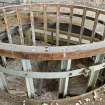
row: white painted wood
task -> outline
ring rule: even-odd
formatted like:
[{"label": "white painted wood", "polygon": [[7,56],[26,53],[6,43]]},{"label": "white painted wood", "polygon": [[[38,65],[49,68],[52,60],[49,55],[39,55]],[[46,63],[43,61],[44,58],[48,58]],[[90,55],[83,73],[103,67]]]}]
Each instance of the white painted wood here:
[{"label": "white painted wood", "polygon": [[31,25],[32,35],[32,39],[33,45],[36,45],[36,41],[35,32],[34,20],[34,16],[31,5],[30,6],[30,15]]},{"label": "white painted wood", "polygon": [[[35,93],[33,81],[33,79],[29,77],[26,77],[26,83],[28,94],[28,96],[29,98],[34,97]],[[23,70],[29,72],[31,72],[32,68],[31,65],[30,60],[28,60],[22,59]]]},{"label": "white painted wood", "polygon": [[[68,88],[69,78],[68,76],[65,80],[64,89],[64,96],[67,95]],[[71,67],[71,60],[68,60],[67,63],[67,71],[69,71]]]},{"label": "white painted wood", "polygon": [[[61,78],[59,81],[59,94],[63,94],[64,88],[64,82],[65,80]],[[67,61],[66,60],[62,60],[61,63],[61,71],[62,71],[66,70],[67,66]]]},{"label": "white painted wood", "polygon": [[8,91],[7,84],[5,77],[3,73],[4,72],[0,72],[0,88],[3,90]]}]

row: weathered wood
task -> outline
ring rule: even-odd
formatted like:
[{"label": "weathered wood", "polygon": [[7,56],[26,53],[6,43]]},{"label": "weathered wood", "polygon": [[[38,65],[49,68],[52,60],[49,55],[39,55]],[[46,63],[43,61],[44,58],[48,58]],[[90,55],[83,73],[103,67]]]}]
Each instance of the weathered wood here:
[{"label": "weathered wood", "polygon": [[[66,77],[64,87],[64,91],[63,95],[66,96],[67,94],[68,89],[69,77]],[[69,71],[71,67],[71,60],[68,60],[67,63],[67,67],[66,71]]]},{"label": "weathered wood", "polygon": [[30,4],[30,15],[31,25],[32,35],[32,39],[33,45],[36,45],[36,38],[35,35],[36,37],[35,33],[35,29],[34,22],[35,24],[34,19],[34,15],[32,10],[32,6]]},{"label": "weathered wood", "polygon": [[0,72],[0,89],[3,90],[7,91],[8,93],[8,89],[6,80],[4,75],[3,72]]},{"label": "weathered wood", "polygon": [[9,27],[8,21],[6,13],[6,11],[3,7],[2,11],[3,10],[4,19],[6,27],[7,34],[9,42],[10,43],[12,44],[12,38],[11,33]]},{"label": "weathered wood", "polygon": [[72,31],[72,21],[73,11],[73,7],[70,7],[70,20],[68,28],[68,40],[67,44],[69,45],[70,41],[70,36],[71,38],[70,34]]},{"label": "weathered wood", "polygon": [[92,31],[92,34],[90,42],[93,42],[93,38],[94,38],[96,31],[95,33],[98,21],[98,18],[100,13],[101,12],[97,11],[95,17],[94,23]]},{"label": "weathered wood", "polygon": [[[60,79],[59,82],[59,95],[63,94],[64,90],[64,84],[65,80],[64,79]],[[62,60],[61,63],[61,71],[65,71],[67,67],[67,60]]]},{"label": "weathered wood", "polygon": [[79,44],[81,44],[82,40],[83,32],[84,32],[84,28],[86,16],[86,8],[84,8],[83,13],[81,25],[80,36],[79,40]]},{"label": "weathered wood", "polygon": [[[33,79],[29,77],[25,76],[27,77],[24,79],[26,79],[26,83],[28,94],[28,96],[29,98],[34,97],[35,93],[34,84],[33,83]],[[22,59],[21,62],[22,60],[23,69],[24,71],[31,72],[32,68],[31,65],[30,60],[28,60]]]},{"label": "weathered wood", "polygon": [[56,45],[59,45],[59,36],[60,24],[59,20],[60,18],[60,7],[61,6],[57,5],[57,7],[56,11],[57,9],[56,14]]},{"label": "weathered wood", "polygon": [[24,44],[24,37],[22,27],[21,17],[20,14],[19,9],[20,8],[16,7],[16,12],[17,18],[19,29],[20,38],[21,44]]},{"label": "weathered wood", "polygon": [[47,42],[47,5],[44,5],[44,10],[43,8],[44,14],[43,18],[44,20],[44,42]]},{"label": "weathered wood", "polygon": [[[73,77],[81,75],[83,75],[84,71],[83,73],[84,69],[88,69],[87,68],[83,68],[70,71],[56,72],[34,72],[30,71],[32,72],[24,71],[19,71],[21,70],[17,71],[12,69],[8,69],[8,70],[5,68],[1,66],[0,67],[0,72],[4,72],[2,73],[6,74],[22,77],[34,78],[39,79],[59,79],[69,77]],[[104,69],[105,67],[105,61],[104,63],[95,65],[94,66],[90,66],[89,69],[90,70],[94,68],[95,68],[96,71],[100,71],[100,69]]]}]

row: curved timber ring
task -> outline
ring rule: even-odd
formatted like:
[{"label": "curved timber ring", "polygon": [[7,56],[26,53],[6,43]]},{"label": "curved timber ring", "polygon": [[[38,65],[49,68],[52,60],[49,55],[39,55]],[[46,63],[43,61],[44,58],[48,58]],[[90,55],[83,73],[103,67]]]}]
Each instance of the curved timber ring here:
[{"label": "curved timber ring", "polygon": [[[105,11],[103,10],[88,7],[82,6],[72,5],[50,4],[43,4],[39,3],[41,4],[34,4],[18,5],[3,7],[0,8],[0,28],[1,26],[0,33],[0,55],[6,67],[6,57],[11,58],[20,59],[22,62],[23,67],[23,71],[9,70],[8,69],[1,66],[0,73],[1,77],[1,81],[3,85],[2,88],[7,89],[6,80],[5,82],[4,74],[23,77],[27,79],[26,81],[30,84],[30,87],[27,87],[27,91],[28,95],[30,98],[34,96],[35,92],[33,84],[33,78],[42,79],[65,79],[64,86],[63,95],[66,96],[67,94],[68,85],[69,77],[74,77],[80,75],[87,75],[91,72],[90,78],[88,86],[90,87],[94,87],[96,81],[91,81],[94,76],[95,72],[99,71],[105,67],[104,57],[105,49],[105,40],[104,42],[105,34]],[[30,60],[41,61],[45,61],[58,60],[64,63],[65,62],[67,61],[67,66],[65,71],[61,72],[33,72],[30,70],[31,68]],[[94,63],[95,64],[86,68],[85,67],[70,71],[71,67],[71,61],[75,59],[88,58],[88,57],[93,58],[91,57],[95,57]],[[17,29],[19,34],[19,42],[17,43],[13,41],[14,34],[12,32],[13,29]],[[29,31],[28,36],[31,34],[31,37],[29,37],[31,41],[30,43],[26,43],[27,35],[25,35],[27,30]],[[37,41],[41,41],[46,43],[42,46],[37,45]],[[25,29],[24,27],[29,27]],[[62,89],[58,91],[61,92]],[[60,27],[63,26],[63,29]],[[6,39],[7,38],[6,42],[4,39]]]}]

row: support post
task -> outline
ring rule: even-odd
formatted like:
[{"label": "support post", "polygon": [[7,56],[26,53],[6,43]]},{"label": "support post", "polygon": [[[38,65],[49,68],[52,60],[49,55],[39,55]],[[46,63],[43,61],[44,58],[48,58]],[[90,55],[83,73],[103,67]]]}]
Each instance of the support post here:
[{"label": "support post", "polygon": [[8,92],[7,83],[4,75],[1,71],[0,73],[0,86],[1,90],[4,90]]},{"label": "support post", "polygon": [[[26,77],[25,80],[26,78],[26,83],[28,94],[29,99],[30,98],[35,96],[35,92],[33,80],[34,79]],[[30,60],[22,59],[23,70],[26,71],[31,72],[32,68],[31,65]]]},{"label": "support post", "polygon": [[[60,96],[62,93],[64,97],[65,96],[67,95],[68,85],[69,81],[69,77],[68,77],[64,79],[60,79],[59,86],[59,92]],[[61,69],[64,70],[69,71],[71,67],[71,60],[62,60],[61,63]]]},{"label": "support post", "polygon": [[72,23],[73,11],[73,7],[70,7],[70,18],[68,26],[68,38],[67,45],[69,45],[70,41],[70,36],[71,38],[70,34],[72,31]]},{"label": "support post", "polygon": [[[88,83],[88,89],[90,89],[93,88],[91,89],[95,88],[97,81],[99,76],[100,70],[96,71],[98,70],[95,70],[94,66],[92,70],[91,68],[91,72]],[[100,63],[102,63],[104,58],[104,54],[98,54],[95,59],[95,64]]]}]

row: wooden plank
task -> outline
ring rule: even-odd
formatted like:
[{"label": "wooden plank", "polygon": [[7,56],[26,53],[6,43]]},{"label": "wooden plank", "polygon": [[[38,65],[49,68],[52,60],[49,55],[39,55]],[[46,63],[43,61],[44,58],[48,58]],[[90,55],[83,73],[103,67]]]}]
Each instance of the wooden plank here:
[{"label": "wooden plank", "polygon": [[59,43],[59,36],[60,24],[59,20],[60,18],[60,7],[61,6],[57,5],[56,12],[56,44],[58,47]]},{"label": "wooden plank", "polygon": [[[35,89],[34,88],[33,79],[29,77],[24,78],[26,79],[26,84],[28,93],[28,97],[31,98],[35,96]],[[22,60],[23,69],[24,71],[31,72],[32,68],[31,65],[30,60],[28,60],[22,59],[21,62]]]},{"label": "wooden plank", "polygon": [[20,8],[16,7],[16,12],[18,24],[19,28],[20,40],[21,44],[24,44],[24,37],[22,27],[21,17],[20,14],[19,9]]},{"label": "wooden plank", "polygon": [[44,10],[43,8],[44,12],[43,18],[44,20],[44,42],[47,43],[47,5],[44,5]]},{"label": "wooden plank", "polygon": [[83,13],[81,25],[80,36],[79,40],[79,44],[81,44],[82,40],[83,32],[84,32],[84,28],[86,16],[86,8],[84,8]]},{"label": "wooden plank", "polygon": [[6,13],[6,11],[3,7],[2,12],[3,10],[4,19],[6,27],[7,34],[10,45],[11,44],[13,43],[12,40],[11,32],[10,31],[8,21]]},{"label": "wooden plank", "polygon": [[30,15],[31,25],[32,35],[32,39],[33,45],[36,45],[36,41],[35,32],[34,19],[34,15],[32,9],[32,5],[30,5]]},{"label": "wooden plank", "polygon": [[95,17],[94,23],[92,31],[92,35],[90,40],[91,44],[93,41],[93,39],[95,35],[96,27],[97,27],[98,19],[100,13],[101,12],[97,11]]},{"label": "wooden plank", "polygon": [[[68,76],[65,80],[64,89],[64,94],[62,95],[66,96],[67,94],[68,88],[69,78]],[[67,63],[67,67],[66,71],[69,71],[71,67],[71,60],[68,60]]]},{"label": "wooden plank", "polygon": [[[62,77],[59,81],[59,96],[63,94],[64,89],[64,85],[65,79],[62,79]],[[67,60],[61,60],[61,72],[66,70],[67,66]]]},{"label": "wooden plank", "polygon": [[[95,56],[98,54],[102,54],[105,53],[105,41],[101,41],[101,42],[94,43],[81,45],[67,46],[48,46],[47,48],[44,46],[30,46],[20,45],[10,44],[4,43],[0,43],[0,56],[4,56],[13,58],[17,58],[20,59],[20,58],[24,59],[28,59],[43,60],[59,60],[66,59],[64,60],[71,59],[76,59],[88,57]],[[65,57],[64,58],[64,53],[65,53]],[[64,51],[65,48],[65,52]]]},{"label": "wooden plank", "polygon": [[71,38],[70,34],[72,31],[72,23],[73,11],[73,7],[71,5],[70,10],[70,20],[68,28],[68,40],[67,45],[69,45],[70,41],[70,36]]},{"label": "wooden plank", "polygon": [[[91,74],[90,75],[88,84],[88,88],[95,88],[97,82],[100,72],[101,68],[97,71],[95,67],[94,66],[91,70]],[[104,54],[97,54],[96,59],[95,57],[95,62],[94,63],[96,64],[103,63],[104,58]],[[99,68],[98,66],[97,68]]]},{"label": "wooden plank", "polygon": [[[67,77],[73,77],[77,76],[82,75],[82,70],[83,72],[84,68],[78,69],[72,71],[68,71],[56,72],[35,72],[29,71],[31,72],[27,71],[20,71],[22,70],[17,71],[12,69],[8,69],[7,71],[7,69],[2,67],[1,65],[0,68],[0,72],[3,72],[5,74],[12,75],[18,77],[32,78],[39,79],[63,79],[61,78],[65,79]],[[99,66],[102,68],[104,68],[103,65],[105,65],[105,64]]]},{"label": "wooden plank", "polygon": [[3,90],[7,91],[8,93],[7,83],[4,75],[3,72],[0,72],[0,89]]}]

